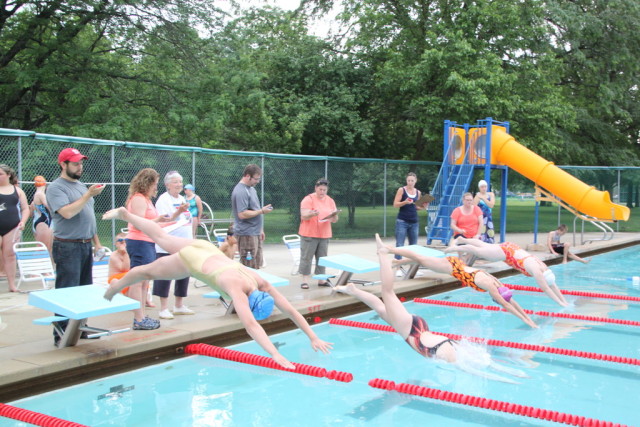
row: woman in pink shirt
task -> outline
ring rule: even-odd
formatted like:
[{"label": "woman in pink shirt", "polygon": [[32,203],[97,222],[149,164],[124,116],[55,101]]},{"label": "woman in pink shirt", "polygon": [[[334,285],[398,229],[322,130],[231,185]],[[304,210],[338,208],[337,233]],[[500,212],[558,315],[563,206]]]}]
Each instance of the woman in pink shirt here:
[{"label": "woman in pink shirt", "polygon": [[[150,198],[157,196],[157,189],[159,178],[158,172],[150,168],[146,168],[139,171],[132,180],[129,189],[129,195],[125,206],[129,212],[135,215],[158,222],[165,222],[171,219],[159,216]],[[129,223],[126,244],[127,251],[130,258],[130,268],[151,263],[156,260],[155,243],[148,236]],[[147,301],[149,281],[144,281],[139,284],[134,285],[129,288],[128,296],[141,302],[141,308],[134,310],[133,330],[150,330],[159,328],[160,324],[159,320],[148,318],[143,311]]]},{"label": "woman in pink shirt", "polygon": [[[301,256],[299,268],[303,281],[301,289],[309,289],[309,285],[312,260],[315,255],[316,261],[315,274],[325,274],[325,268],[318,265],[319,258],[328,255],[328,243],[332,235],[331,224],[338,221],[338,212],[334,200],[327,195],[328,189],[328,181],[322,177],[315,184],[315,192],[308,195],[303,199],[300,206],[301,222],[299,229],[299,233],[301,237]],[[320,279],[317,286],[329,286],[326,281]]]},{"label": "woman in pink shirt", "polygon": [[482,210],[476,205],[474,205],[474,199],[471,193],[465,193],[463,196],[463,205],[456,208],[451,215],[451,228],[454,233],[454,239],[460,236],[467,238],[479,238],[481,228],[483,220]]}]

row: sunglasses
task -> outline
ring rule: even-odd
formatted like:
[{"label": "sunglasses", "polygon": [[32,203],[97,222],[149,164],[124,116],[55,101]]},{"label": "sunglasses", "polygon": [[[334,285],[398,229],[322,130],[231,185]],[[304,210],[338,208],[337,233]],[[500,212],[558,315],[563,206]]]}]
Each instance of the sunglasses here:
[{"label": "sunglasses", "polygon": [[124,242],[127,240],[123,238],[119,238],[115,241],[119,243],[120,242]]}]

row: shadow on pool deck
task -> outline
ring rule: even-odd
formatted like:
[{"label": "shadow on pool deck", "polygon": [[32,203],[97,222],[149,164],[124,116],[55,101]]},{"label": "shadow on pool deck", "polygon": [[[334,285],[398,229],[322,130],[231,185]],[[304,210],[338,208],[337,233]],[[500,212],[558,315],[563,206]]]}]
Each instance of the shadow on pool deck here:
[{"label": "shadow on pool deck", "polygon": [[[53,346],[52,327],[34,325],[31,320],[52,314],[27,304],[28,294],[8,294],[6,280],[0,280],[0,361],[0,402],[6,402],[43,391],[178,357],[184,345],[196,342],[225,345],[247,340],[248,336],[235,315],[224,316],[225,310],[218,300],[202,298],[203,294],[210,291],[208,287],[197,287],[193,279],[186,303],[196,314],[191,316],[178,316],[173,320],[162,320],[160,329],[152,331],[131,331],[95,340],[81,340],[77,346],[60,349]],[[291,276],[292,258],[283,243],[265,246],[266,267],[264,271],[289,279],[291,285],[278,288],[306,318],[313,325],[317,320],[326,321],[331,318],[366,310],[365,306],[348,295],[332,295],[329,288],[319,288],[313,283],[308,291],[300,289],[300,276]],[[458,287],[457,283],[449,276],[426,272],[424,276],[410,280],[396,279],[396,293],[409,298],[428,295]],[[617,233],[611,241],[597,241],[576,247],[574,251],[582,256],[640,243],[639,233]],[[374,239],[345,241],[334,240],[330,243],[329,254],[347,253],[377,261]],[[130,327],[132,322],[131,311],[89,319],[92,326],[114,329]],[[278,312],[261,323],[269,334],[293,328],[295,324]],[[493,263],[478,262],[474,266],[484,268],[498,276],[513,274],[513,270],[501,262]],[[533,240],[532,234],[509,234],[506,239],[526,248]],[[561,257],[553,257],[546,251],[537,251],[529,247],[529,251],[552,264],[561,262]],[[353,277],[375,281],[379,280],[378,271]],[[158,308],[146,309],[149,316],[158,318]],[[380,285],[372,285],[365,288],[379,295]],[[37,289],[33,281],[22,286],[25,290]],[[597,234],[589,234],[584,237],[599,238]],[[565,241],[571,242],[571,236],[567,235]],[[393,243],[388,237],[385,242]]]}]

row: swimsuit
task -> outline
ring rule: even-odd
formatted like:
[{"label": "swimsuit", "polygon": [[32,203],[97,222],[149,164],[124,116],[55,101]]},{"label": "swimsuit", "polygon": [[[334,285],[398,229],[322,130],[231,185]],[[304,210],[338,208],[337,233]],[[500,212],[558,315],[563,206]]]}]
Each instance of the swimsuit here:
[{"label": "swimsuit", "polygon": [[416,351],[424,357],[435,357],[438,349],[445,343],[454,343],[455,341],[451,339],[446,339],[432,347],[428,347],[423,344],[420,339],[422,334],[429,331],[428,325],[422,317],[413,314],[412,319],[412,325],[410,333],[406,340],[407,343]]},{"label": "swimsuit", "polygon": [[192,218],[198,218],[198,208],[196,202],[196,198],[194,195],[194,197],[190,199],[186,199],[189,204],[189,205],[188,209],[190,213]]},{"label": "swimsuit", "polygon": [[486,292],[485,290],[479,287],[475,283],[475,276],[481,270],[477,270],[471,273],[465,271],[465,266],[459,258],[455,257],[446,257],[450,264],[452,268],[451,275],[455,278],[460,281],[463,287],[470,287],[475,290],[479,292]]},{"label": "swimsuit", "polygon": [[45,223],[49,227],[51,227],[52,219],[49,211],[45,205],[41,204],[36,204],[34,212],[34,220],[32,226],[34,233],[35,233],[37,225],[41,223]]},{"label": "swimsuit", "polygon": [[190,275],[205,283],[216,290],[224,297],[231,299],[227,293],[218,286],[217,282],[217,278],[223,271],[234,269],[247,278],[254,284],[257,290],[258,285],[254,277],[244,270],[244,266],[238,263],[232,262],[208,273],[203,273],[203,266],[206,260],[213,256],[222,256],[228,260],[228,258],[216,246],[209,242],[202,240],[196,240],[189,245],[183,248],[178,252],[181,259],[189,271]]},{"label": "swimsuit", "polygon": [[20,221],[20,212],[19,207],[20,203],[20,199],[17,191],[14,186],[14,192],[8,195],[0,194],[0,236],[4,236],[16,228]]},{"label": "swimsuit", "polygon": [[517,270],[526,276],[532,277],[531,275],[526,269],[524,265],[525,260],[532,257],[533,258],[542,264],[542,263],[539,259],[534,257],[530,254],[523,258],[517,259],[514,255],[517,250],[522,249],[517,245],[510,242],[504,242],[499,245],[505,255],[505,262],[510,266]]}]

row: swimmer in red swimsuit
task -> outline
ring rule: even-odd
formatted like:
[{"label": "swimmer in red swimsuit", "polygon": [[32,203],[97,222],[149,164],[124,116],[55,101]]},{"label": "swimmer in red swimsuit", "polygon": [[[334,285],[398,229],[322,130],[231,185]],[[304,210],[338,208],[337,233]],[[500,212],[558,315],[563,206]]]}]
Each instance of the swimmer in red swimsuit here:
[{"label": "swimmer in red swimsuit", "polygon": [[511,295],[509,290],[500,281],[490,274],[482,270],[465,265],[461,260],[455,257],[440,258],[420,255],[410,250],[403,247],[394,247],[386,246],[390,253],[399,255],[404,258],[399,262],[403,264],[412,263],[417,263],[435,272],[439,273],[448,274],[459,280],[463,286],[468,287],[480,292],[487,292],[495,302],[533,328],[538,327],[524,311]]},{"label": "swimmer in red swimsuit", "polygon": [[540,260],[515,244],[510,242],[498,244],[489,244],[477,239],[469,239],[460,237],[455,240],[456,245],[445,249],[444,252],[450,253],[459,251],[474,254],[476,257],[485,259],[489,261],[503,261],[526,276],[533,277],[540,288],[544,293],[561,306],[566,307],[568,304],[555,282],[555,276],[551,270]]},{"label": "swimmer in red swimsuit", "polygon": [[393,327],[406,341],[412,348],[424,357],[436,358],[452,363],[457,361],[455,342],[447,337],[430,332],[427,323],[422,317],[410,314],[396,295],[393,288],[394,274],[388,248],[382,244],[378,235],[376,234],[380,264],[380,272],[382,284],[382,300],[370,293],[355,287],[352,282],[344,286],[335,286],[335,291],[348,294],[354,296],[374,310],[379,316]]}]

